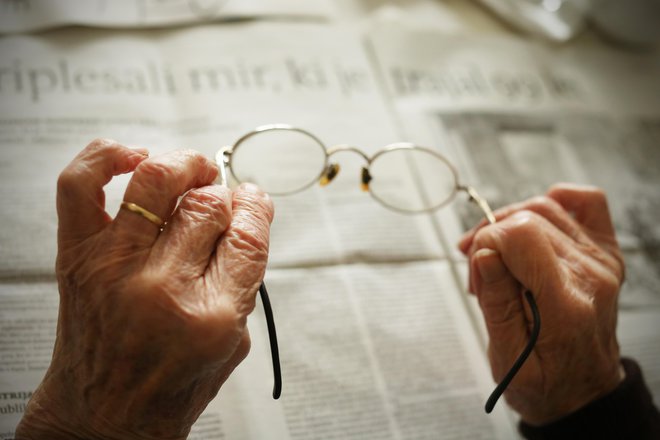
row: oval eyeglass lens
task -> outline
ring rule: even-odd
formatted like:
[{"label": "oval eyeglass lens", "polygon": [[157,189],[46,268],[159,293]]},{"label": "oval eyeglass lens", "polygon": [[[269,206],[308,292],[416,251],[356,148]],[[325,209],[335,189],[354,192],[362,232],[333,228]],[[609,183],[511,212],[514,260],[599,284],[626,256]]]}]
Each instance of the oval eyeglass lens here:
[{"label": "oval eyeglass lens", "polygon": [[397,210],[408,212],[423,212],[438,208],[451,200],[456,192],[457,182],[455,171],[442,156],[424,148],[396,147],[391,150],[381,153],[375,157],[369,168],[372,179],[369,185],[371,194],[384,205]]},{"label": "oval eyeglass lens", "polygon": [[318,180],[324,168],[326,161],[326,154],[324,146],[315,138],[306,132],[284,128],[273,128],[254,132],[240,140],[234,147],[231,159],[231,168],[234,175],[240,182],[249,182],[256,183],[265,191],[274,195],[283,195],[297,192],[309,186]]}]

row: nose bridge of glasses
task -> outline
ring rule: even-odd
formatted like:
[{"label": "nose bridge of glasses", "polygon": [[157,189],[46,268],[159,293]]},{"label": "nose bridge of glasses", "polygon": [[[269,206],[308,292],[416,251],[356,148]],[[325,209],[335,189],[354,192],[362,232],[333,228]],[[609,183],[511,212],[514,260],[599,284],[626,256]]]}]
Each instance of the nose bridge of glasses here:
[{"label": "nose bridge of glasses", "polygon": [[[368,155],[358,148],[354,146],[346,144],[338,144],[327,149],[327,155],[329,159],[334,153],[351,152],[357,154],[363,158],[366,163],[361,169],[361,188],[364,192],[369,190],[369,183],[371,179],[368,169],[371,160]],[[321,185],[326,185],[332,181],[339,171],[339,165],[335,163],[329,163],[321,179]]]},{"label": "nose bridge of glasses", "polygon": [[330,157],[336,153],[343,152],[352,152],[357,154],[360,156],[369,164],[371,160],[363,151],[356,147],[348,144],[338,144],[327,149],[327,156]]}]

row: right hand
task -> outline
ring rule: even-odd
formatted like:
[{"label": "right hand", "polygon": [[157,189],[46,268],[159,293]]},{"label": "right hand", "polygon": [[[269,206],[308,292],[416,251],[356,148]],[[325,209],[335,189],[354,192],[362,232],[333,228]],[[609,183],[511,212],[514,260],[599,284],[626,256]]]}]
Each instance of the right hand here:
[{"label": "right hand", "polygon": [[561,418],[614,389],[623,379],[615,331],[617,318],[617,298],[624,275],[624,266],[603,192],[595,188],[564,184],[552,187],[545,196],[509,206],[495,212],[497,223],[490,225],[484,222],[465,234],[458,246],[470,259],[470,291],[477,295],[490,339],[488,352],[494,379],[499,382],[527,343],[532,322],[531,313],[521,293],[526,289],[531,291],[537,302],[541,319],[541,331],[534,350],[505,392],[506,401],[531,425],[542,425]]}]

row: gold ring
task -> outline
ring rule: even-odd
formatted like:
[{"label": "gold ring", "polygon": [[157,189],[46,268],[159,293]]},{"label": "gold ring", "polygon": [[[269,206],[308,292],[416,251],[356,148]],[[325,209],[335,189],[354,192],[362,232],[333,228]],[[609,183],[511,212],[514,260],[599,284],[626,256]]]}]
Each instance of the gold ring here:
[{"label": "gold ring", "polygon": [[140,215],[149,221],[158,226],[161,232],[166,224],[160,217],[136,204],[135,203],[123,201],[121,204],[121,208],[124,208],[130,211]]}]

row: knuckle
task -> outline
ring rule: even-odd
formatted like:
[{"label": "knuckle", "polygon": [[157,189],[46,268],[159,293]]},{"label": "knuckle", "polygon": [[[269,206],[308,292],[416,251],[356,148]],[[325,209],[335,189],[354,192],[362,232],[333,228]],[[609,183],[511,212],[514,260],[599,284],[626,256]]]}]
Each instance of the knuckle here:
[{"label": "knuckle", "polygon": [[600,290],[605,297],[610,299],[617,298],[620,290],[620,282],[618,276],[615,274],[610,274],[602,281],[602,286]]},{"label": "knuckle", "polygon": [[268,233],[261,228],[248,222],[242,222],[234,224],[229,232],[227,239],[234,249],[247,254],[259,261],[263,261],[267,259],[268,249],[269,246]]},{"label": "knuckle", "polygon": [[214,168],[209,161],[209,160],[194,150],[179,150],[166,155],[145,160],[138,165],[135,171],[135,177],[141,186],[156,186],[160,187],[165,186],[165,190],[170,190],[178,187],[185,182],[190,182],[191,186],[195,186],[192,182],[198,182],[201,184],[209,184],[213,173]]},{"label": "knuckle", "polygon": [[565,211],[558,202],[549,197],[544,195],[545,196],[538,196],[534,197],[527,202],[523,208],[523,210],[532,211],[540,217],[553,221],[553,219],[562,219],[565,215]]},{"label": "knuckle", "polygon": [[58,189],[67,191],[72,190],[74,186],[78,186],[87,180],[94,182],[98,182],[101,178],[98,171],[102,168],[102,164],[111,162],[111,159],[119,158],[129,150],[125,147],[112,140],[99,138],[92,141],[82,151],[61,173],[58,178]]},{"label": "knuckle", "polygon": [[186,164],[197,173],[201,173],[205,175],[212,170],[216,169],[214,163],[198,151],[190,149],[183,149],[175,152],[177,158],[182,165]]},{"label": "knuckle", "polygon": [[598,187],[591,187],[588,195],[594,203],[596,203],[602,206],[606,206],[607,204],[607,196],[604,190]]},{"label": "knuckle", "polygon": [[612,253],[612,257],[614,260],[613,268],[614,266],[614,272],[617,278],[619,289],[624,282],[625,282],[627,274],[625,262],[622,254],[617,247]]},{"label": "knuckle", "polygon": [[625,279],[625,266],[622,256],[618,250],[610,252],[599,247],[596,251],[590,252],[605,269],[606,277],[608,281],[612,284],[612,288],[618,291]]},{"label": "knuckle", "polygon": [[195,150],[189,149],[180,150],[182,155],[188,160],[192,161],[193,164],[199,166],[205,166],[211,161],[199,152]]},{"label": "knuckle", "polygon": [[560,205],[554,200],[547,196],[537,196],[529,199],[528,209],[533,210],[538,213],[543,215],[547,213],[555,212],[560,210]]},{"label": "knuckle", "polygon": [[524,240],[532,240],[542,233],[546,224],[543,220],[541,216],[533,211],[524,209],[518,212],[512,216],[511,221],[506,223],[507,233],[512,239]]},{"label": "knuckle", "polygon": [[76,189],[80,183],[81,178],[81,174],[80,165],[76,164],[69,164],[60,174],[57,181],[57,185],[58,193],[65,195],[72,193]]},{"label": "knuckle", "polygon": [[265,218],[269,223],[272,222],[274,214],[274,207],[271,199],[265,193],[261,192],[255,193],[242,191],[235,193],[235,204],[239,206],[241,210],[248,212],[253,216],[260,218]]},{"label": "knuckle", "polygon": [[477,249],[482,248],[500,248],[505,242],[510,244],[519,243],[523,244],[528,243],[532,243],[542,235],[546,224],[542,216],[531,210],[527,209],[523,209],[495,224],[486,226],[482,228],[475,234],[474,243]]},{"label": "knuckle", "polygon": [[488,248],[492,247],[492,244],[495,238],[495,228],[491,228],[487,226],[479,229],[476,233],[474,239],[475,246],[479,249],[484,248]]},{"label": "knuckle", "polygon": [[531,210],[527,209],[523,209],[513,215],[514,221],[516,219],[515,224],[521,227],[533,227],[538,225],[541,221],[540,216],[535,212]]},{"label": "knuckle", "polygon": [[138,165],[135,172],[136,178],[138,178],[142,185],[162,185],[167,183],[176,178],[176,173],[174,169],[166,164],[158,160],[150,160],[148,159]]},{"label": "knuckle", "polygon": [[[248,316],[255,309],[256,303],[256,295],[244,295],[239,299],[237,300],[236,305],[237,311],[243,316]],[[255,287],[254,292],[258,291]]]},{"label": "knuckle", "polygon": [[[218,347],[224,347],[227,351],[232,352],[240,348],[243,343],[247,321],[247,316],[238,312],[235,307],[226,304],[225,306],[196,314],[190,322],[190,331],[195,335],[203,335],[203,337],[194,338],[191,348],[196,354],[208,359],[218,356]],[[248,346],[243,348],[249,350],[249,338],[248,341]]]},{"label": "knuckle", "polygon": [[223,333],[228,331],[233,332],[240,333],[245,326],[247,321],[247,317],[239,312],[232,301],[228,301],[220,308],[212,309],[205,313],[200,314],[198,322],[208,330],[211,331],[215,329]]},{"label": "knuckle", "polygon": [[176,187],[178,180],[177,171],[168,164],[159,160],[152,160],[148,159],[138,165],[131,181],[138,188],[143,191],[170,194]]},{"label": "knuckle", "polygon": [[78,159],[85,161],[93,162],[100,158],[108,158],[108,156],[119,156],[130,150],[113,140],[102,138],[97,138],[88,144],[78,157]]},{"label": "knuckle", "polygon": [[620,281],[616,274],[611,271],[603,262],[596,259],[584,258],[579,265],[575,265],[572,269],[571,284],[575,286],[583,294],[589,298],[593,298],[601,304],[609,304],[618,297],[620,286]]},{"label": "knuckle", "polygon": [[238,360],[239,362],[246,358],[250,351],[251,347],[251,339],[248,333],[245,333],[240,342],[236,351],[239,357]]},{"label": "knuckle", "polygon": [[204,188],[190,190],[182,200],[180,206],[183,210],[207,216],[213,219],[229,219],[231,216],[231,208],[225,195],[218,192]]},{"label": "knuckle", "polygon": [[109,139],[103,138],[95,138],[89,143],[85,149],[86,151],[91,153],[111,147],[116,147],[119,145],[114,141]]}]

